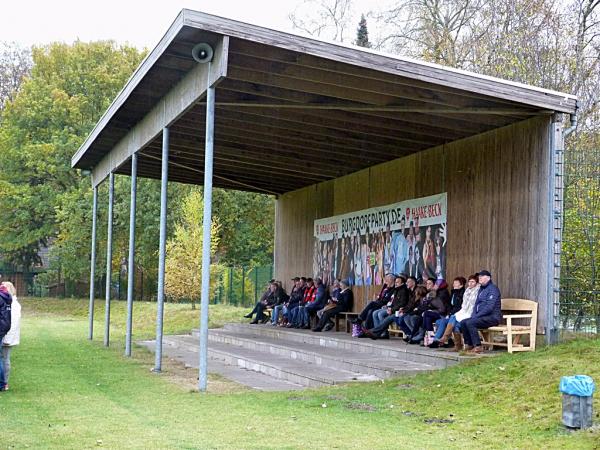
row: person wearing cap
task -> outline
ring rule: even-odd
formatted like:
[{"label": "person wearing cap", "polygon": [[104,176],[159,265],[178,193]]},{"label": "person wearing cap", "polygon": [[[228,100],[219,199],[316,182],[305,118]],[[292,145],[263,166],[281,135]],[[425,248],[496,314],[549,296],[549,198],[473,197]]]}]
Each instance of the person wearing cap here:
[{"label": "person wearing cap", "polygon": [[288,297],[287,293],[284,300],[280,302],[277,302],[273,309],[272,314],[271,321],[271,325],[275,326],[278,325],[280,318],[285,310],[286,306],[289,302],[291,296],[297,288],[301,280],[300,277],[295,277],[290,280],[294,282],[294,286],[292,289],[292,291]]},{"label": "person wearing cap", "polygon": [[350,288],[348,279],[340,280],[340,286],[341,290],[337,297],[330,299],[335,306],[324,310],[322,315],[316,327],[311,330],[314,332],[329,331],[335,325],[331,319],[338,313],[347,311],[352,308],[353,298],[353,294]]},{"label": "person wearing cap", "polygon": [[485,329],[499,324],[502,318],[501,305],[501,294],[498,288],[491,280],[491,273],[487,270],[481,270],[478,276],[480,287],[471,316],[461,322],[461,331],[463,336],[465,352],[468,355],[478,354],[483,353],[483,349],[479,335],[478,329]]}]

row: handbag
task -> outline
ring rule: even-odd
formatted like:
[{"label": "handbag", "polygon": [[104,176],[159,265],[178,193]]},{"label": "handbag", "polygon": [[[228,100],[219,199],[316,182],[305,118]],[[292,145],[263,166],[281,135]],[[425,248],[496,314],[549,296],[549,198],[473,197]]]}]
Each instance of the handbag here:
[{"label": "handbag", "polygon": [[352,325],[352,337],[356,338],[360,336],[362,333],[362,328],[360,324],[354,323]]}]

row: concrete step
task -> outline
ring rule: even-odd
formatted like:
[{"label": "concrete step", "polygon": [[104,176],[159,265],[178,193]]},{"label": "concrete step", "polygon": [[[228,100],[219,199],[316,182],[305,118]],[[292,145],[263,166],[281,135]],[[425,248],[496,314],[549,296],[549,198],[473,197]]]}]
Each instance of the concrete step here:
[{"label": "concrete step", "polygon": [[[231,365],[215,359],[208,359],[208,372],[220,375],[230,380],[256,390],[263,391],[287,391],[305,389],[304,385],[295,383],[282,379],[278,379],[262,373]],[[197,370],[199,366],[199,359],[197,347],[190,351],[169,337],[163,338],[163,356],[175,359],[183,363],[189,367]],[[154,352],[155,350],[155,341],[141,341],[137,343]]]},{"label": "concrete step", "polygon": [[[432,349],[404,343],[401,339],[395,338],[388,340],[377,340],[353,338],[349,333],[332,331],[316,333],[309,330],[303,330],[274,327],[269,324],[262,325],[238,324],[230,323],[220,330],[236,333],[243,333],[257,339],[268,338],[276,341],[283,345],[291,343],[300,344],[306,344],[350,352],[355,355],[367,353],[374,357],[382,357],[423,364],[437,368],[449,367],[469,358],[459,356],[458,352],[436,349]],[[198,330],[192,330],[192,336],[198,337]]]},{"label": "concrete step", "polygon": [[[347,370],[324,366],[257,350],[253,350],[229,344],[213,341],[209,343],[208,356],[210,360],[217,360],[235,366],[264,374],[274,378],[309,387],[316,387],[356,381],[376,381],[381,379],[373,375],[358,373]],[[164,337],[164,344],[190,352],[199,352],[199,345],[196,337],[186,335],[184,336],[170,336]]]},{"label": "concrete step", "polygon": [[403,375],[410,375],[436,369],[437,367],[426,364],[409,361],[402,359],[375,355],[366,352],[358,353],[347,350],[322,346],[308,343],[298,343],[290,341],[283,341],[267,336],[258,336],[253,333],[228,330],[222,330],[214,329],[209,331],[209,349],[213,347],[213,343],[227,344],[246,349],[284,357],[291,360],[296,360],[325,367],[344,370],[365,375],[372,375],[380,379]]}]

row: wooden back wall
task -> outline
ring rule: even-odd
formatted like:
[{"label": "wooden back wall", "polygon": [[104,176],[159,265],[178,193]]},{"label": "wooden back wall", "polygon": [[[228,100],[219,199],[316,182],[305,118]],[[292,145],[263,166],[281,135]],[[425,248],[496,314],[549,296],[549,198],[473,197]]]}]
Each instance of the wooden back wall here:
[{"label": "wooden back wall", "polygon": [[[278,199],[276,208],[275,273],[289,291],[292,276],[312,276],[313,248],[313,220],[444,192],[448,192],[447,245],[447,279],[468,275],[485,268],[490,270],[504,297],[533,299],[539,302],[540,331],[543,330],[546,305],[547,276],[549,139],[550,117],[530,119],[486,133],[427,150],[342,177],[285,194]],[[354,310],[358,312],[381,287],[353,287],[355,298]]]}]

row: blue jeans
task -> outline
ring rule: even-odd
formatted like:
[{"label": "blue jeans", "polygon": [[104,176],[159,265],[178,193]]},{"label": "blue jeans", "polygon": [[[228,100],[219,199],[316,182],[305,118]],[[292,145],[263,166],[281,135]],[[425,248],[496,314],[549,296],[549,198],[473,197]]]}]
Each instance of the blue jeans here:
[{"label": "blue jeans", "polygon": [[436,321],[437,329],[435,336],[435,340],[440,340],[443,335],[448,324],[452,323],[453,327],[453,332],[460,332],[460,322],[457,321],[454,315],[449,318],[443,318]]},{"label": "blue jeans", "polygon": [[324,307],[322,303],[313,302],[308,304],[303,308],[301,310],[300,322],[300,326],[310,326],[310,317],[311,313],[315,313]]},{"label": "blue jeans", "polygon": [[388,315],[387,308],[387,306],[384,306],[383,308],[375,310],[372,314],[373,322],[375,328],[379,327],[383,321]]},{"label": "blue jeans", "polygon": [[[4,389],[6,385],[6,381],[4,369],[4,363],[1,348],[0,351],[0,390],[4,390]],[[1,336],[0,339],[0,344],[4,337],[5,336]]]},{"label": "blue jeans", "polygon": [[273,307],[272,314],[272,324],[275,325],[278,323],[279,315],[281,314],[284,307],[285,306],[281,304]]},{"label": "blue jeans", "polygon": [[299,322],[302,314],[303,314],[304,306],[296,306],[289,311],[288,318],[289,323],[295,326],[299,326]]}]

